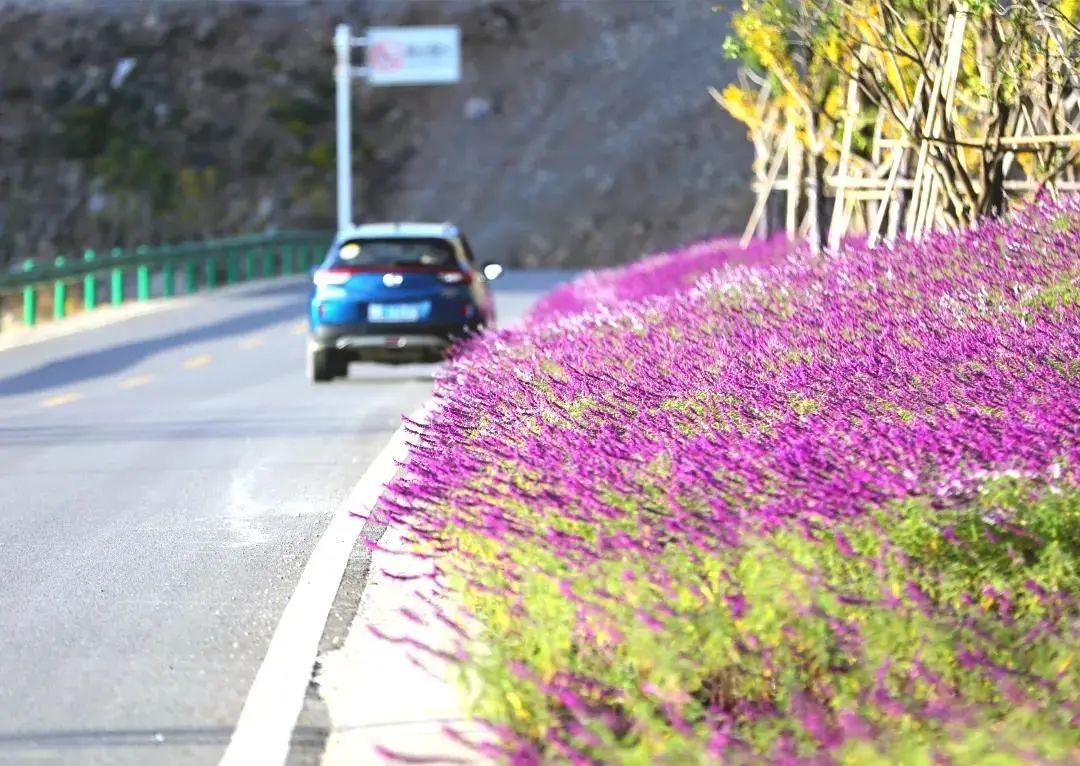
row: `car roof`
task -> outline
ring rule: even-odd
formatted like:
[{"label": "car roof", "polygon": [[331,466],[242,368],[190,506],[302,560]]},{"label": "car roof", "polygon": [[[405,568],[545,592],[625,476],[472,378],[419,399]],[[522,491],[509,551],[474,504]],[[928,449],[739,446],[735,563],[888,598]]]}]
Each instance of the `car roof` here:
[{"label": "car roof", "polygon": [[453,239],[459,237],[460,233],[457,227],[449,223],[399,222],[385,222],[365,224],[340,231],[337,238],[339,242],[355,239],[384,238],[424,238]]}]

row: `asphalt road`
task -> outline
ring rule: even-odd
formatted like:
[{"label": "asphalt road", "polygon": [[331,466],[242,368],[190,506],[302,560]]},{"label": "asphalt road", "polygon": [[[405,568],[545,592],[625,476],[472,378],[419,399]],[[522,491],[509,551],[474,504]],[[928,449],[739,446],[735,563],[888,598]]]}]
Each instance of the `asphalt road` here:
[{"label": "asphalt road", "polygon": [[[407,413],[424,403],[431,391],[432,366],[381,367],[353,365],[349,380],[313,387],[303,379],[305,281],[286,278],[208,295],[194,303],[0,353],[0,763],[215,763],[221,756],[275,627],[311,549],[334,511]],[[496,285],[500,320],[511,321],[563,276],[535,272],[508,275]]]}]

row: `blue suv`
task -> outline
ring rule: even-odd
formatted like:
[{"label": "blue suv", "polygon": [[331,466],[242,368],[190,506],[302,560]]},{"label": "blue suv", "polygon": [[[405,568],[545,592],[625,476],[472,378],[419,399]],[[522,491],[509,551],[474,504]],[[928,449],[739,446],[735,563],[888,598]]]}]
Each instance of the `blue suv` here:
[{"label": "blue suv", "polygon": [[488,282],[500,275],[502,267],[492,262],[478,268],[466,238],[450,224],[395,223],[362,225],[339,233],[322,264],[314,271],[309,313],[308,378],[317,383],[345,376],[350,360],[392,363],[438,361],[453,341],[494,323],[494,305]]}]

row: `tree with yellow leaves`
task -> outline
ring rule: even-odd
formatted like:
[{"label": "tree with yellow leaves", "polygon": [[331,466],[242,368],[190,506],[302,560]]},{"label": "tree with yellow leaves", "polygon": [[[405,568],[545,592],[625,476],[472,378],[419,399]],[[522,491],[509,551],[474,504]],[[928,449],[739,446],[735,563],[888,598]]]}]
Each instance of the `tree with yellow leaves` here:
[{"label": "tree with yellow leaves", "polygon": [[[824,156],[831,143],[837,117],[835,110],[840,74],[824,52],[837,43],[832,38],[834,30],[819,23],[820,9],[810,4],[788,0],[769,0],[753,3],[746,0],[741,13],[736,14],[733,20],[734,35],[725,42],[725,50],[729,56],[741,59],[748,69],[764,80],[774,98],[774,105],[793,128],[794,135],[804,151],[798,153],[803,162],[797,177],[803,179],[803,200],[810,225],[808,236],[813,248],[821,246],[824,214],[823,193]],[[755,111],[747,106],[756,96],[732,85],[721,95],[725,105],[734,116],[754,128]]]},{"label": "tree with yellow leaves", "polygon": [[[1008,178],[1019,171],[1039,185],[1076,166],[1078,143],[1058,140],[1076,132],[1080,119],[1078,99],[1078,0],[1043,2],[1037,0],[1001,5],[984,0],[745,0],[725,49],[768,87],[769,98],[782,105],[787,118],[795,120],[808,157],[803,185],[812,245],[821,243],[821,169],[824,158],[839,152],[842,135],[846,149],[872,161],[865,132],[874,126],[916,175],[913,194],[906,201],[926,221],[931,214],[952,225],[969,225],[982,215],[1004,212]],[[725,90],[722,100],[729,111],[752,128],[759,112],[747,108],[754,94],[734,85]],[[851,107],[840,94],[851,84],[861,98],[856,119],[849,119],[846,133],[840,126]],[[1042,135],[1047,141],[1029,141],[1030,133]],[[932,183],[918,185],[919,175],[925,175]],[[852,141],[852,124],[859,129]]]}]

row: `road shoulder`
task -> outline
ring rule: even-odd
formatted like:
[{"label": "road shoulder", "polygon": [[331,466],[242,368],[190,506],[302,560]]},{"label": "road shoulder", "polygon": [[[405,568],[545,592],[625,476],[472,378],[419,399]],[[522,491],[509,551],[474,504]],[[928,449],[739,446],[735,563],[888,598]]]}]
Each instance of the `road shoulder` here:
[{"label": "road shoulder", "polygon": [[[481,734],[477,724],[469,721],[459,668],[436,654],[454,652],[455,635],[436,615],[436,606],[442,599],[430,578],[422,576],[431,571],[431,561],[412,556],[399,528],[388,528],[372,561],[370,579],[343,645],[322,657],[316,682],[330,722],[322,763],[326,766],[399,762],[391,758],[428,763],[482,763],[477,754],[454,739],[454,734],[473,740]],[[412,615],[401,612],[406,605]]]},{"label": "road shoulder", "polygon": [[290,275],[203,290],[192,294],[167,297],[157,297],[143,301],[132,300],[116,306],[105,304],[99,306],[92,311],[80,311],[60,320],[44,321],[31,327],[14,324],[4,327],[0,334],[0,352],[32,345],[106,327],[140,317],[192,307],[213,296],[241,295],[265,289],[270,282],[276,285],[305,282],[309,279],[306,275]]},{"label": "road shoulder", "polygon": [[298,584],[284,610],[251,687],[221,763],[242,766],[253,763],[270,764],[285,762],[305,697],[325,629],[348,564],[357,546],[362,544],[365,521],[354,514],[366,514],[374,506],[387,482],[393,478],[399,462],[407,457],[409,446],[405,429],[400,426],[337,510],[305,565]]}]

